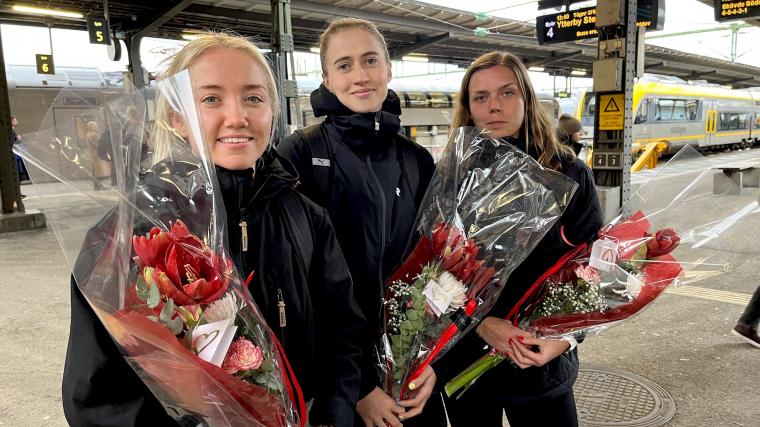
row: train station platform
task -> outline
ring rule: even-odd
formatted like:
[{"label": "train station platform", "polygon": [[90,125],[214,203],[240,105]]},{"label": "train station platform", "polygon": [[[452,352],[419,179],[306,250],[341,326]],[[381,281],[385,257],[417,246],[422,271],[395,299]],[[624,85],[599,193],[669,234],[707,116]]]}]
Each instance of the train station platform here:
[{"label": "train station platform", "polygon": [[[581,373],[575,390],[581,426],[673,426],[677,427],[760,426],[760,351],[730,335],[730,331],[759,281],[760,260],[756,259],[725,275],[669,291],[638,317],[596,336],[589,337],[580,345]],[[0,347],[0,426],[65,426],[60,395],[61,379],[69,329],[69,268],[57,242],[53,227],[0,234],[0,296],[0,334],[5,342]],[[81,220],[93,214],[86,205],[72,209],[66,201],[72,194],[60,184],[44,184],[39,186],[25,186],[26,204],[29,209],[66,210],[55,214]],[[85,222],[71,222],[69,228]]]}]

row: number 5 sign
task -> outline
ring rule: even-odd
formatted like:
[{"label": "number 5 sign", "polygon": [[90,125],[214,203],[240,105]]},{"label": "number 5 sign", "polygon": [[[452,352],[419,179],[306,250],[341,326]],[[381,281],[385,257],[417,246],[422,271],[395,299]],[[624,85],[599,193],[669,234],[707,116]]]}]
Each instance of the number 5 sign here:
[{"label": "number 5 sign", "polygon": [[92,44],[109,45],[110,43],[110,35],[109,31],[108,24],[104,19],[98,18],[88,18],[87,25],[90,43]]}]

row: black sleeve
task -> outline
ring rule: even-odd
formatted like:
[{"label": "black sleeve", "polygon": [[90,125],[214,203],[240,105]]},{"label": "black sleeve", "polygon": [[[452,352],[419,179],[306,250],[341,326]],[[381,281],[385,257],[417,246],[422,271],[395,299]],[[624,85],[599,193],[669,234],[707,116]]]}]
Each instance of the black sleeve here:
[{"label": "black sleeve", "polygon": [[575,158],[571,167],[577,171],[577,178],[574,178],[579,186],[560,220],[565,238],[572,244],[576,245],[593,240],[603,224],[603,217],[592,171],[583,163]]},{"label": "black sleeve", "polygon": [[353,426],[354,408],[359,396],[360,379],[361,343],[366,334],[366,321],[353,297],[353,286],[349,270],[337,240],[333,227],[325,210],[319,207],[321,212],[315,220],[316,243],[310,271],[310,292],[313,296],[314,304],[317,355],[316,360],[319,367],[317,389],[309,420],[312,425]]},{"label": "black sleeve", "polygon": [[112,426],[116,427],[141,426],[178,426],[147,387],[129,365],[85,298],[72,276],[71,285],[71,325],[63,376],[62,397],[65,417],[71,426]]}]

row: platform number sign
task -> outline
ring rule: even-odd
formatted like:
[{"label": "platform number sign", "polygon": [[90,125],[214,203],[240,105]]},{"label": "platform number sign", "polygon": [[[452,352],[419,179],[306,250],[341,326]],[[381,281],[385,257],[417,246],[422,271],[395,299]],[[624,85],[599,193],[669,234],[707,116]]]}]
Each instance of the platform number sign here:
[{"label": "platform number sign", "polygon": [[54,75],[55,71],[53,59],[53,56],[49,54],[36,54],[36,58],[37,74],[45,74]]},{"label": "platform number sign", "polygon": [[104,19],[100,18],[88,18],[87,23],[89,38],[91,44],[110,45],[110,35],[109,31],[108,24]]},{"label": "platform number sign", "polygon": [[755,18],[760,17],[760,1],[756,0],[715,0],[714,4],[715,20],[719,22],[723,22],[737,20],[745,20],[749,18]]}]

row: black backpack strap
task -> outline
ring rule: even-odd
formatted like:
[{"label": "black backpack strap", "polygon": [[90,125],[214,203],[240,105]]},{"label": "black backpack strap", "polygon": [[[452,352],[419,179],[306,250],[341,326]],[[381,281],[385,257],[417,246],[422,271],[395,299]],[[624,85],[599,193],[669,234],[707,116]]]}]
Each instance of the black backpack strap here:
[{"label": "black backpack strap", "polygon": [[294,191],[287,191],[285,195],[280,198],[285,221],[296,243],[307,273],[310,269],[311,261],[314,249],[314,243],[310,220],[305,207],[299,199],[300,196]]},{"label": "black backpack strap", "polygon": [[332,183],[334,179],[334,168],[332,164],[335,160],[323,125],[315,125],[304,129],[300,129],[295,131],[304,143],[309,145],[311,153],[312,178],[312,182],[305,184],[314,190],[313,196],[314,201],[325,208],[329,207],[331,199],[332,187]]},{"label": "black backpack strap", "polygon": [[398,148],[401,152],[401,156],[402,170],[405,175],[412,190],[415,203],[419,203],[420,199],[423,195],[419,194],[420,190],[420,179],[418,162],[413,146],[407,147],[402,146],[406,143],[413,144],[412,142],[407,140],[404,138],[398,146]]}]

